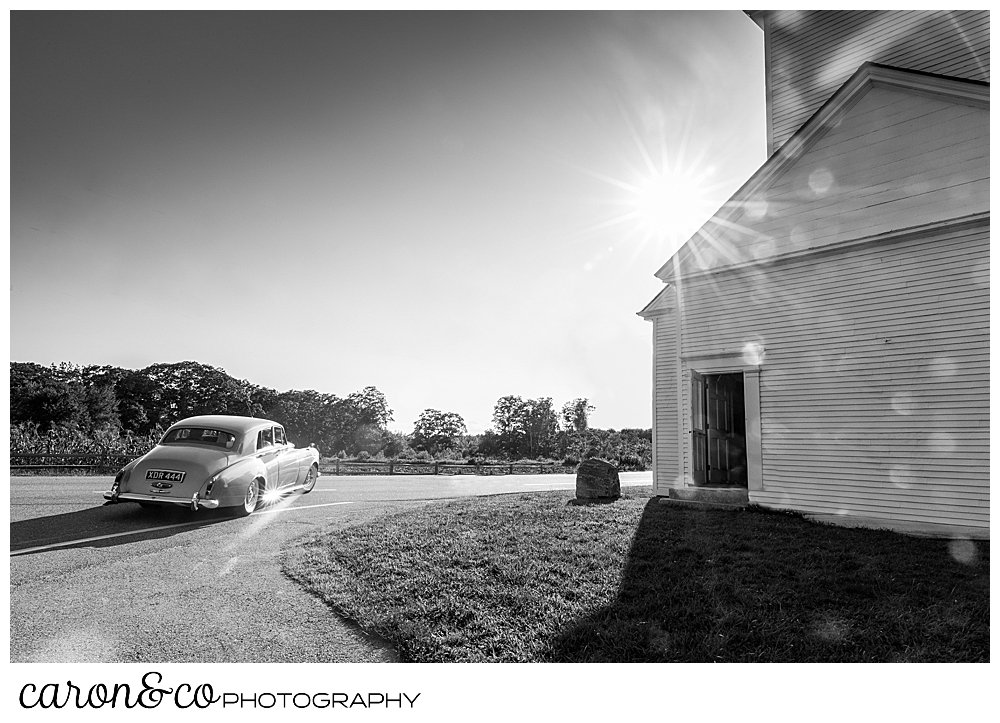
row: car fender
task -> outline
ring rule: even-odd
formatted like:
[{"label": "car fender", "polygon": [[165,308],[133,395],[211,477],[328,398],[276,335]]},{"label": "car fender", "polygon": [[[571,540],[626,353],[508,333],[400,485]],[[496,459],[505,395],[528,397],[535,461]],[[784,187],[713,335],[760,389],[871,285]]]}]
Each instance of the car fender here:
[{"label": "car fender", "polygon": [[[130,475],[134,468],[146,455],[142,455],[123,466],[119,472],[121,473],[120,488],[122,492],[130,491],[130,485],[132,481]],[[116,472],[116,480],[118,479],[118,475]]]},{"label": "car fender", "polygon": [[[214,476],[215,480],[210,497],[219,501],[221,507],[242,505],[244,500],[247,485],[256,478],[266,479],[266,468],[262,461],[255,457],[244,457],[221,471]],[[208,481],[207,479],[200,493],[204,496]]]}]

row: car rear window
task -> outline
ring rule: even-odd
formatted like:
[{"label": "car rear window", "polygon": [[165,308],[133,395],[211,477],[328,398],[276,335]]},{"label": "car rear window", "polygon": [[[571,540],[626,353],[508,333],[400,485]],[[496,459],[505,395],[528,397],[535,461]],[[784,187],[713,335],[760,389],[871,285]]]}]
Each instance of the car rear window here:
[{"label": "car rear window", "polygon": [[162,439],[161,444],[185,443],[195,443],[219,447],[225,449],[233,449],[237,437],[231,433],[216,429],[202,428],[178,428],[170,431]]}]

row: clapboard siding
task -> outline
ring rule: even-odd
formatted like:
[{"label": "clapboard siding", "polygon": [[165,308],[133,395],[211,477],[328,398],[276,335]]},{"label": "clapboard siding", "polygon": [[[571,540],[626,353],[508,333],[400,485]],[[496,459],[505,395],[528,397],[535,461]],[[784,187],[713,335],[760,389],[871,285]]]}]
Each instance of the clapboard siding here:
[{"label": "clapboard siding", "polygon": [[677,358],[676,329],[677,318],[674,312],[654,318],[654,431],[655,437],[654,492],[665,494],[667,488],[676,485],[679,467],[677,439],[678,435],[677,412],[678,407],[676,362]]},{"label": "clapboard siding", "polygon": [[[781,33],[772,34],[772,60],[781,81],[800,95],[799,101],[810,100],[820,105],[829,95],[829,84],[832,78],[834,87],[855,71],[861,62],[867,61],[967,79],[989,81],[988,62],[981,66],[975,55],[982,47],[987,49],[980,57],[980,61],[988,61],[988,29],[972,31],[967,35],[968,45],[955,42],[958,36],[953,33],[941,37],[934,42],[907,40],[892,47],[892,53],[883,52],[887,46],[862,42],[855,44],[848,41],[837,46],[833,55],[818,65],[814,57],[796,65],[796,60],[810,54],[812,48],[807,45],[788,45]],[[909,27],[886,27],[886,39],[890,42],[914,31],[912,23]],[[862,37],[879,32],[880,28],[873,25],[867,28],[854,28],[855,32]],[[804,111],[801,107],[791,103],[778,108],[788,114]],[[970,26],[978,20],[972,16],[965,18]]]},{"label": "clapboard siding", "polygon": [[839,243],[845,238],[869,236],[989,211],[989,111],[909,93],[877,87],[870,89],[840,122],[748,205],[725,222],[711,222],[677,254],[683,273],[772,258]]},{"label": "clapboard siding", "polygon": [[[752,501],[769,506],[876,518],[989,527],[989,287],[982,270],[989,268],[989,231],[983,227],[904,238],[781,260],[764,269],[740,268],[681,280],[684,315],[682,330],[684,358],[741,348],[747,341],[763,344],[766,354],[760,373],[763,490],[751,492]],[[689,415],[684,430],[674,436],[684,450],[685,471],[690,470]],[[684,363],[681,410],[689,410],[688,385],[693,362]],[[657,337],[658,367],[666,367],[667,340]],[[676,410],[662,408],[658,400],[657,424],[665,424]]]},{"label": "clapboard siding", "polygon": [[766,34],[769,131],[779,146],[798,130],[795,143],[784,146],[657,274],[670,289],[681,348],[659,328],[655,333],[656,476],[686,486],[691,484],[691,373],[744,372],[748,431],[749,492],[752,503],[816,513],[989,529],[989,97],[989,16],[985,11],[931,12],[887,11],[842,12],[752,11]]},{"label": "clapboard siding", "polygon": [[989,81],[989,11],[769,11],[764,25],[767,38],[769,77],[769,153],[775,152],[865,61],[978,81]]},{"label": "clapboard siding", "polygon": [[[808,51],[810,44],[815,42],[815,33],[819,26],[834,38],[857,37],[862,43],[865,36],[888,36],[897,32],[900,27],[911,29],[924,14],[909,13],[905,14],[871,11],[772,12],[772,30],[788,35],[785,43],[789,50],[796,52]],[[960,20],[976,12],[960,11],[949,14]],[[940,37],[924,36],[922,40],[927,44],[941,43]],[[921,38],[909,36],[918,43]]]}]

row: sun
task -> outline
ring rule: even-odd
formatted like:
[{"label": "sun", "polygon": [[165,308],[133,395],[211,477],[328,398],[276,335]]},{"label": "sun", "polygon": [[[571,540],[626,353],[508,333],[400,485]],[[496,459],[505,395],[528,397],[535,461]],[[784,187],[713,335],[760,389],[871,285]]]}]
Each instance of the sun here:
[{"label": "sun", "polygon": [[650,243],[662,254],[672,254],[710,219],[718,207],[719,192],[728,186],[714,177],[716,167],[704,163],[704,152],[686,163],[682,152],[672,154],[662,153],[658,164],[642,144],[636,141],[641,163],[637,165],[621,159],[628,172],[623,176],[615,176],[577,166],[577,170],[616,189],[615,197],[602,199],[600,206],[616,208],[618,212],[592,224],[578,233],[604,232],[617,227],[624,233],[623,241],[635,240],[632,253],[637,254]]},{"label": "sun", "polygon": [[635,209],[635,217],[646,235],[662,240],[688,238],[705,222],[710,214],[704,190],[701,186],[701,180],[692,173],[669,170],[653,172],[633,186],[631,204]]},{"label": "sun", "polygon": [[[717,169],[711,159],[719,157],[713,146],[692,143],[690,139],[692,121],[669,132],[662,126],[658,133],[645,126],[641,132],[628,111],[620,106],[622,126],[625,130],[628,147],[609,156],[609,166],[599,170],[564,161],[571,168],[614,189],[610,196],[603,195],[593,199],[593,207],[599,211],[591,223],[571,233],[578,237],[598,233],[607,235],[614,230],[616,243],[631,249],[632,260],[651,252],[667,258],[701,230],[724,203],[725,195],[732,191],[733,179],[717,177]],[[604,257],[602,253],[584,266],[589,270]]]}]

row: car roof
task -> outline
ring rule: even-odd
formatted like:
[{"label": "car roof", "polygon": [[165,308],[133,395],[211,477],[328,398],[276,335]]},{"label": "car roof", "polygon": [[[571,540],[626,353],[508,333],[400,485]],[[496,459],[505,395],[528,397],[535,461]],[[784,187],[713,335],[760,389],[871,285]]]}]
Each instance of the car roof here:
[{"label": "car roof", "polygon": [[230,415],[200,415],[177,421],[171,427],[185,426],[211,428],[215,428],[236,433],[245,433],[263,426],[282,426],[276,422],[267,419]]}]

